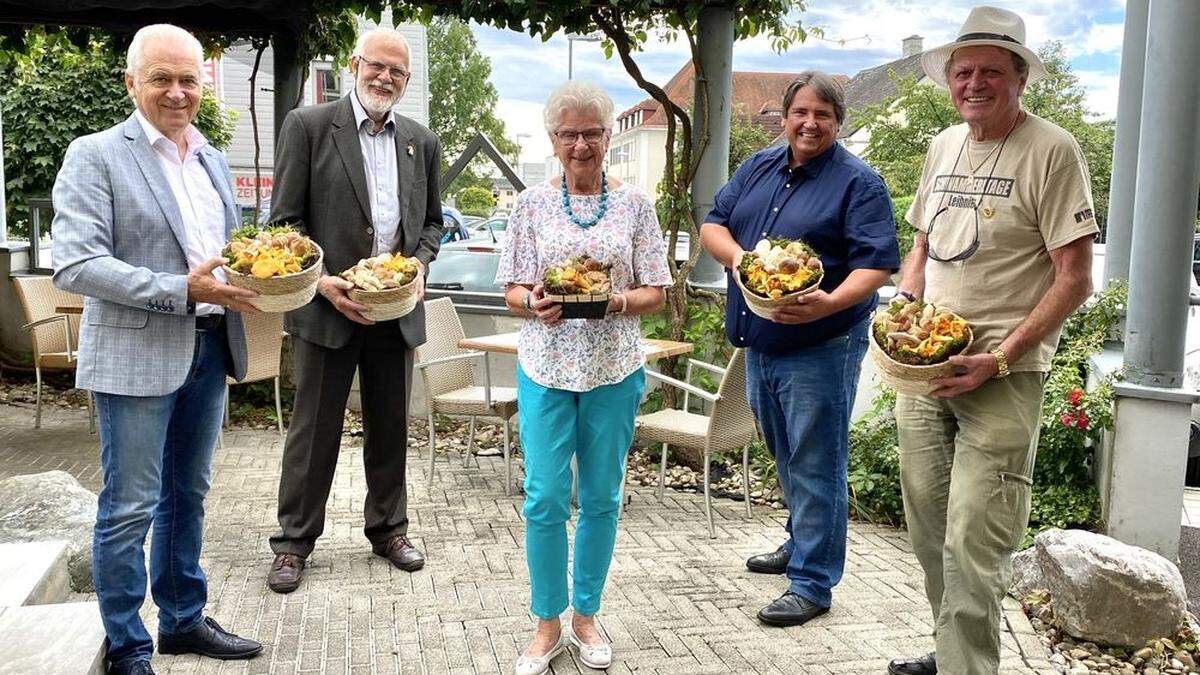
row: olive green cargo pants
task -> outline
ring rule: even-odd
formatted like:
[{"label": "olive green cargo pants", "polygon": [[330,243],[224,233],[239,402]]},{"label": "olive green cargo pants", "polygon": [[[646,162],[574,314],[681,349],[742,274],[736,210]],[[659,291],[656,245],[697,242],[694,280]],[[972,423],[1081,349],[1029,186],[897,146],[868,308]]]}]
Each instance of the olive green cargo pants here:
[{"label": "olive green cargo pants", "polygon": [[899,433],[902,492],[908,529],[914,551],[925,573],[925,588],[934,616],[936,655],[939,672],[954,675],[981,675],[998,673],[1000,642],[1001,602],[1011,580],[1011,556],[1022,539],[1029,519],[1031,478],[1037,443],[1044,376],[1041,372],[1020,372],[1003,379],[993,379],[970,392],[948,399],[898,394],[895,410]]}]

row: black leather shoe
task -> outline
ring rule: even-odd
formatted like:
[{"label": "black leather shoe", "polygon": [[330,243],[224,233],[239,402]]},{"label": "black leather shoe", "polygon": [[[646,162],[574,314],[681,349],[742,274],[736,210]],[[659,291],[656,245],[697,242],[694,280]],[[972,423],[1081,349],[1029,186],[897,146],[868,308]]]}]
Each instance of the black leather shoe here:
[{"label": "black leather shoe", "polygon": [[110,675],[154,675],[154,672],[148,660],[140,659],[139,660],[127,661],[119,665],[113,664],[109,665],[106,672]]},{"label": "black leather shoe", "polygon": [[757,618],[764,624],[780,627],[796,626],[801,625],[816,617],[828,612],[829,608],[818,605],[790,591],[788,591],[758,612]]},{"label": "black leather shoe", "polygon": [[377,555],[387,558],[394,566],[404,571],[411,572],[421,569],[425,563],[424,555],[414,547],[406,535],[397,535],[381,544],[373,545],[373,552]]},{"label": "black leather shoe", "polygon": [[160,654],[176,654],[195,653],[200,655],[223,660],[250,659],[259,654],[263,646],[255,641],[237,636],[224,630],[211,618],[205,617],[199,625],[188,632],[174,635],[159,634],[158,650]]},{"label": "black leather shoe", "polygon": [[776,551],[769,553],[757,555],[748,558],[746,562],[746,567],[752,572],[766,574],[784,574],[790,559],[790,553],[786,552],[784,546],[780,546]]},{"label": "black leather shoe", "polygon": [[936,675],[937,671],[935,653],[931,652],[915,659],[896,659],[891,661],[888,666],[888,675]]}]

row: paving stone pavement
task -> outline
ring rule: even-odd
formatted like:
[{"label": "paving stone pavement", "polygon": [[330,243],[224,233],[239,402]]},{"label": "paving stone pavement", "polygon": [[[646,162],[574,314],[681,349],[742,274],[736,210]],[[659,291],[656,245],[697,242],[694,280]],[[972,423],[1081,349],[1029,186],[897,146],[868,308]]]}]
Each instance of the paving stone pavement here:
[{"label": "paving stone pavement", "polygon": [[[274,431],[232,431],[216,454],[208,503],[203,564],[209,576],[209,613],[228,629],[264,642],[264,654],[248,662],[223,662],[192,656],[155,656],[153,663],[159,673],[507,673],[531,633],[520,496],[504,497],[502,461],[488,457],[466,470],[456,456],[440,457],[431,483],[414,447],[409,457],[410,535],[429,557],[425,570],[403,573],[372,554],[360,528],[365,487],[360,439],[345,439],[328,508],[325,533],[311,557],[302,588],[286,597],[269,592],[264,578],[272,556],[266,539],[273,530],[282,440]],[[919,569],[902,530],[851,522],[845,579],[835,590],[833,610],[805,626],[787,629],[766,628],[755,621],[756,610],[786,589],[783,578],[747,573],[742,560],[780,544],[785,513],[758,506],[747,521],[742,503],[715,499],[716,539],[707,538],[702,496],[669,491],[661,502],[655,488],[635,488],[620,530],[600,618],[617,654],[609,673],[727,673],[873,675],[885,672],[888,659],[932,649],[930,620]],[[33,430],[30,406],[0,405],[0,477],[57,469],[68,471],[94,492],[100,484],[97,436],[88,434],[83,410],[47,410],[41,430]],[[1044,648],[1011,600],[1006,612],[1002,673],[1051,672]],[[568,652],[553,662],[554,673],[593,672]],[[148,601],[143,613],[154,633],[152,606]]]}]

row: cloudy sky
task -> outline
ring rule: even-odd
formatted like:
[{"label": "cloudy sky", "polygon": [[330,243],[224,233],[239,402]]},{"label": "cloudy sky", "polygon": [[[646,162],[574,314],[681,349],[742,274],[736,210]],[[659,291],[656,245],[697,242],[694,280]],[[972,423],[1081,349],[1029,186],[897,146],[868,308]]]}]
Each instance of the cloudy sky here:
[{"label": "cloudy sky", "polygon": [[[901,57],[901,39],[913,34],[923,36],[926,49],[952,40],[968,12],[980,0],[809,0],[803,19],[806,25],[822,27],[824,39],[812,38],[782,54],[775,54],[764,39],[735,43],[734,70],[745,71],[796,72],[810,68],[848,75]],[[1088,92],[1088,106],[1101,117],[1115,115],[1118,71],[1123,30],[1124,0],[1040,0],[1018,3],[999,0],[992,3],[1021,12],[1026,24],[1029,44],[1035,49],[1049,39],[1063,42],[1073,68]],[[551,151],[541,120],[542,105],[553,88],[567,79],[568,41],[560,34],[546,42],[515,32],[477,26],[473,28],[482,52],[492,60],[492,81],[500,94],[499,112],[512,138],[521,133],[522,161],[541,162]],[[619,112],[645,98],[616,58],[607,61],[599,43],[574,42],[574,77],[597,83],[612,95]],[[687,61],[686,45],[653,41],[636,58],[649,80],[663,84]]]}]

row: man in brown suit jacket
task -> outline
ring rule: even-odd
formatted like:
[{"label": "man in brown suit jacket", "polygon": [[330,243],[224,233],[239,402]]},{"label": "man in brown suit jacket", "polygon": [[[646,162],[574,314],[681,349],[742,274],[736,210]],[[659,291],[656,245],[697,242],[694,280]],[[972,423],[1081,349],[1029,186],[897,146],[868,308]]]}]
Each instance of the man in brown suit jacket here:
[{"label": "man in brown suit jacket", "polygon": [[359,373],[364,427],[363,459],[366,475],[365,532],[374,552],[407,572],[422,568],[425,557],[409,542],[405,476],[407,414],[413,367],[413,349],[425,341],[423,305],[399,320],[374,323],[359,314],[366,308],[348,298],[349,282],[335,276],[365,257],[393,251],[420,261],[422,297],[425,267],[437,254],[442,228],[439,188],[440,144],[431,131],[391,110],[404,93],[410,75],[408,46],[400,32],[379,28],[361,36],[350,63],[356,86],[350,94],[335,102],[295,109],[288,114],[278,140],[272,220],[293,221],[323,248],[325,271],[313,302],[286,315],[286,329],[293,338],[296,391],[294,413],[285,444],[279,490],[278,517],[281,529],[269,540],[276,557],[268,574],[268,586],[282,594],[298,588],[307,558],[323,530],[326,506],[339,451],[345,406],[356,369]]}]

